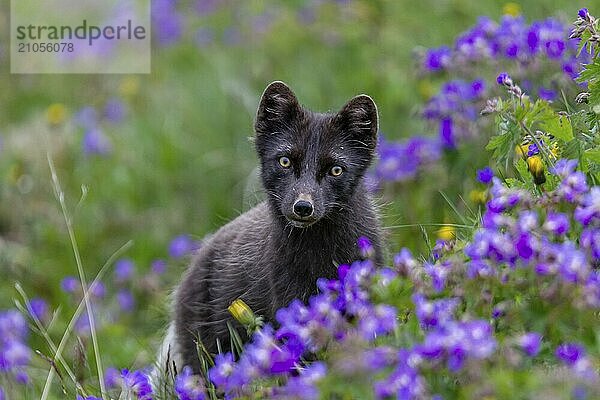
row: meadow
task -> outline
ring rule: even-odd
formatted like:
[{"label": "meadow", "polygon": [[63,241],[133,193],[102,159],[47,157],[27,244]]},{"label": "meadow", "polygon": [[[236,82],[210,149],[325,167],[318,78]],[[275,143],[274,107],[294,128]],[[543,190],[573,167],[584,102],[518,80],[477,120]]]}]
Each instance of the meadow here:
[{"label": "meadow", "polygon": [[[0,233],[0,399],[119,398],[127,399],[300,398],[466,398],[600,398],[599,362],[600,252],[600,63],[598,59],[600,10],[566,1],[405,1],[319,0],[300,1],[152,0],[152,73],[147,75],[10,75],[6,31],[0,33]],[[252,141],[254,117],[262,89],[273,80],[285,80],[308,108],[321,111],[336,110],[355,94],[366,93],[375,98],[380,116],[378,159],[366,178],[380,206],[385,230],[388,268],[376,270],[371,263],[369,242],[360,242],[365,260],[339,267],[339,280],[319,282],[320,293],[307,306],[296,302],[278,312],[278,327],[261,326],[244,304],[236,304],[256,337],[241,354],[208,357],[202,378],[180,371],[152,394],[146,378],[169,318],[169,296],[203,237],[263,199]],[[8,25],[9,5],[1,4],[0,21]],[[267,351],[267,361],[256,355]]]}]

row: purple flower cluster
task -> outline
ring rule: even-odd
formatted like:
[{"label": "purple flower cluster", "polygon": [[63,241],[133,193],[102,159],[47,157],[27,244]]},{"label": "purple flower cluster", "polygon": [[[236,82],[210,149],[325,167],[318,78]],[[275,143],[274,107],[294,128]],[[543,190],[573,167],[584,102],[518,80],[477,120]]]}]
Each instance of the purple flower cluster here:
[{"label": "purple flower cluster", "polygon": [[581,344],[568,342],[569,343],[563,343],[556,347],[555,352],[556,358],[565,364],[573,371],[575,375],[583,379],[592,381],[594,380],[598,380],[598,375],[594,370],[594,366],[587,354],[585,349]]},{"label": "purple flower cluster", "polygon": [[177,0],[153,0],[151,10],[154,36],[159,44],[163,46],[175,43],[181,38],[184,29],[183,25],[184,21],[184,16],[176,8]]},{"label": "purple flower cluster", "polygon": [[[509,67],[519,78],[523,78],[523,84],[529,92],[537,93],[538,97],[551,101],[556,97],[559,87],[545,87],[539,77],[542,68],[561,70],[566,76],[573,78],[577,77],[581,63],[586,62],[588,55],[584,52],[576,58],[578,38],[568,39],[570,26],[551,17],[528,25],[523,18],[506,15],[497,23],[486,17],[481,17],[473,27],[459,35],[452,47],[444,46],[427,50],[421,60],[422,70],[432,73],[443,72],[466,72],[466,76],[472,76],[473,64],[480,63],[491,66],[497,70]],[[402,142],[382,141],[379,147],[380,160],[376,170],[377,178],[384,181],[400,182],[414,179],[420,172],[440,160],[443,149],[453,149],[458,145],[482,134],[482,122],[477,119],[489,90],[482,78],[471,81],[456,79],[444,83],[439,92],[428,101],[422,112],[422,116],[430,130],[438,133],[436,138],[414,137]],[[497,77],[498,84],[505,85],[513,80],[504,72]],[[536,155],[539,151],[534,145],[529,151],[529,156]]]},{"label": "purple flower cluster", "polygon": [[492,355],[496,348],[497,344],[493,334],[493,329],[489,322],[481,320],[467,321],[454,321],[452,320],[438,327],[427,334],[422,344],[416,345],[413,350],[414,359],[426,361],[433,365],[445,361],[449,370],[455,372],[461,370],[468,359],[483,359]]},{"label": "purple flower cluster", "polygon": [[135,395],[138,400],[152,400],[152,389],[147,375],[141,371],[129,371],[128,369],[124,369],[121,374],[122,380],[122,385],[124,390],[133,395]]},{"label": "purple flower cluster", "polygon": [[480,108],[479,104],[485,97],[486,91],[484,82],[479,79],[471,82],[460,80],[449,81],[443,85],[439,93],[431,98],[427,103],[422,113],[423,118],[439,132],[437,137],[414,136],[404,141],[396,142],[381,140],[378,147],[379,161],[376,167],[376,175],[378,179],[385,181],[405,181],[414,179],[420,171],[438,162],[442,155],[444,149],[454,149],[459,143],[475,136],[477,130],[475,122]]},{"label": "purple flower cluster", "polygon": [[0,374],[8,374],[14,378],[18,383],[23,384],[29,383],[29,378],[25,368],[29,365],[31,357],[31,351],[26,342],[28,334],[28,326],[26,321],[22,314],[16,310],[8,310],[0,313]]},{"label": "purple flower cluster", "polygon": [[[396,329],[397,312],[392,306],[372,303],[368,290],[378,275],[371,261],[356,261],[351,266],[341,265],[338,270],[339,279],[331,280],[322,279],[317,282],[322,293],[312,297],[307,306],[297,300],[277,312],[276,318],[280,326],[276,331],[269,324],[254,334],[251,343],[247,345],[239,360],[235,363],[231,354],[220,355],[215,360],[215,366],[208,372],[212,382],[227,393],[242,393],[248,384],[258,379],[273,376],[288,376],[287,384],[279,390],[288,395],[306,393],[308,397],[302,398],[318,398],[318,391],[314,385],[325,373],[325,366],[317,362],[306,366],[300,358],[307,353],[314,353],[323,349],[334,340],[341,343],[351,338],[370,342],[381,336],[388,335]],[[371,244],[362,237],[360,246],[367,254]]]},{"label": "purple flower cluster", "polygon": [[[469,257],[468,268],[468,277],[472,279],[479,277],[506,277],[506,273],[517,268],[528,268],[534,271],[539,278],[555,277],[565,285],[579,285],[582,289],[582,298],[591,308],[600,306],[598,279],[598,271],[593,267],[598,264],[600,229],[600,190],[596,187],[588,188],[585,175],[575,169],[578,162],[569,160],[558,160],[553,171],[561,180],[556,190],[545,194],[538,202],[545,204],[546,212],[540,212],[530,194],[522,190],[506,188],[498,178],[494,178],[490,190],[491,198],[487,205],[487,209],[482,218],[482,227],[475,232],[473,239],[465,248],[464,253]],[[567,234],[573,229],[582,230],[581,238],[578,243],[568,239]],[[566,213],[558,210],[572,210]]]},{"label": "purple flower cluster", "polygon": [[486,97],[486,87],[483,79],[477,79],[470,82],[459,80],[454,80],[446,82],[441,88],[438,94],[434,96],[428,101],[423,110],[422,114],[426,121],[434,124],[438,129],[440,142],[446,148],[454,149],[461,140],[468,140],[476,135],[476,131],[474,122],[479,115],[481,101]]},{"label": "purple flower cluster", "polygon": [[175,259],[185,257],[183,256],[190,255],[194,250],[199,249],[200,243],[193,240],[190,236],[186,234],[182,234],[177,236],[170,242],[168,251],[170,256]]},{"label": "purple flower cluster", "polygon": [[105,373],[105,383],[108,388],[116,388],[121,389],[124,397],[139,400],[153,400],[153,392],[148,374],[140,370],[134,370],[124,369],[119,371],[114,368],[108,368]]},{"label": "purple flower cluster", "polygon": [[194,375],[190,367],[186,367],[176,376],[175,385],[175,391],[179,400],[203,400],[206,398],[205,394],[206,390],[199,376],[198,375]]},{"label": "purple flower cluster", "polygon": [[527,24],[522,16],[504,15],[498,23],[487,17],[480,17],[475,25],[458,36],[452,48],[445,46],[427,50],[422,61],[422,66],[427,71],[436,72],[454,69],[459,69],[477,62],[496,63],[501,59],[509,61],[515,61],[522,65],[532,65],[541,60],[549,60],[560,65],[564,73],[572,78],[576,76],[578,62],[576,55],[578,40],[569,39],[570,25],[553,18],[537,21]]},{"label": "purple flower cluster", "polygon": [[82,149],[85,155],[90,155],[107,156],[112,152],[113,148],[112,140],[107,136],[103,127],[102,122],[106,122],[109,124],[115,124],[123,121],[127,114],[127,107],[124,101],[120,98],[114,97],[107,101],[101,113],[98,112],[94,107],[88,106],[81,108],[74,117],[74,121],[77,126],[83,129]]},{"label": "purple flower cluster", "polygon": [[414,179],[422,169],[435,164],[440,158],[442,154],[442,145],[438,139],[416,136],[401,142],[392,142],[381,139],[378,147],[379,161],[377,164],[375,173],[377,178],[384,181],[405,181]]},{"label": "purple flower cluster", "polygon": [[[417,398],[427,393],[427,386],[421,370],[445,365],[452,371],[459,371],[469,359],[475,360],[489,357],[497,347],[491,325],[485,321],[473,320],[458,321],[453,317],[459,302],[457,298],[430,300],[420,293],[413,296],[417,317],[425,333],[425,340],[411,347],[397,349],[376,343],[382,338],[389,337],[398,329],[398,312],[394,306],[372,303],[371,292],[377,288],[385,287],[398,277],[397,273],[388,269],[376,270],[370,260],[340,266],[338,270],[339,279],[317,281],[321,293],[312,297],[307,306],[296,300],[276,313],[276,318],[280,326],[276,331],[269,324],[255,334],[236,362],[230,353],[217,356],[214,367],[209,370],[209,378],[219,389],[232,396],[241,395],[257,380],[272,377],[284,378],[285,385],[273,389],[275,395],[312,399],[319,397],[317,382],[327,373],[326,365],[318,361],[308,365],[301,359],[304,355],[321,351],[333,343],[349,352],[358,352],[334,366],[343,372],[369,371],[373,373],[388,368],[389,374],[373,384],[373,391],[379,399],[396,396],[400,398]],[[406,249],[396,257],[396,264],[412,272],[418,264]],[[362,352],[356,343],[373,346]],[[367,248],[364,237],[361,241],[361,248]]]}]

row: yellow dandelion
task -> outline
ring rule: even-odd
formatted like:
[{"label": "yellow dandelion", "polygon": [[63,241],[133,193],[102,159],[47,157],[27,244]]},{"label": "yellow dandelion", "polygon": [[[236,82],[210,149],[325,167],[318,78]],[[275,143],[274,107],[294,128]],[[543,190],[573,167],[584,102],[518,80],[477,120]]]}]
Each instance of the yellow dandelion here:
[{"label": "yellow dandelion", "polygon": [[453,226],[447,225],[443,225],[437,232],[438,239],[445,240],[443,241],[448,241],[453,239],[456,237],[455,233],[455,229]]},{"label": "yellow dandelion", "polygon": [[47,108],[46,113],[46,118],[49,124],[54,126],[62,124],[65,120],[67,115],[67,110],[63,103],[53,103]]},{"label": "yellow dandelion", "polygon": [[418,82],[417,90],[422,99],[427,100],[431,98],[434,94],[434,89],[432,83],[427,79],[423,79]]},{"label": "yellow dandelion", "polygon": [[515,153],[517,156],[518,157],[523,158],[527,157],[528,152],[529,148],[529,144],[524,144],[526,145],[517,145],[515,148]]},{"label": "yellow dandelion", "polygon": [[127,97],[133,96],[138,93],[140,84],[138,76],[128,76],[121,80],[119,88],[119,92],[122,96]]},{"label": "yellow dandelion", "polygon": [[529,171],[533,177],[535,185],[540,185],[546,182],[544,170],[544,165],[543,161],[539,155],[534,156],[530,157],[526,160]]},{"label": "yellow dandelion", "polygon": [[252,325],[256,319],[255,315],[251,309],[244,301],[240,299],[236,299],[228,308],[229,311],[236,320],[245,326]]},{"label": "yellow dandelion", "polygon": [[469,193],[469,197],[472,202],[478,204],[485,204],[487,200],[487,191],[483,190],[473,190]]},{"label": "yellow dandelion", "polygon": [[557,143],[555,143],[550,147],[550,151],[553,156],[557,158],[558,158],[560,151],[560,150]]},{"label": "yellow dandelion", "polygon": [[504,15],[508,15],[515,16],[515,17],[521,14],[521,9],[520,5],[514,2],[507,2],[509,3],[505,3],[502,10]]}]

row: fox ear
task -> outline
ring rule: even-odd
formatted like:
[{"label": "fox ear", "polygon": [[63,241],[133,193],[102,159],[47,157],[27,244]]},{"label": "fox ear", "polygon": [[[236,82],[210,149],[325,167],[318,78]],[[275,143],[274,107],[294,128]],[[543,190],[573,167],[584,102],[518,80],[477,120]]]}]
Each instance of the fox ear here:
[{"label": "fox ear", "polygon": [[362,94],[351,99],[337,114],[334,118],[334,123],[343,134],[351,137],[352,139],[357,140],[366,146],[371,152],[374,151],[377,143],[378,123],[378,113],[376,104],[370,96]]},{"label": "fox ear", "polygon": [[257,135],[277,132],[283,124],[288,124],[297,114],[300,110],[300,106],[296,97],[292,90],[284,83],[280,81],[274,81],[268,85],[262,95],[257,112],[255,123],[255,130]]}]

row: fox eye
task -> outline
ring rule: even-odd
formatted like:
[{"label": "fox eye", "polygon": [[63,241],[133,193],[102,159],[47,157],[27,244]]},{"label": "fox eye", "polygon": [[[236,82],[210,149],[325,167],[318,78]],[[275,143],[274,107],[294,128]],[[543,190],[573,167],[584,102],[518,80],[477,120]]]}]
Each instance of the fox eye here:
[{"label": "fox eye", "polygon": [[331,175],[336,177],[341,175],[343,171],[343,168],[339,166],[336,165],[331,168],[330,173]]},{"label": "fox eye", "polygon": [[287,157],[283,156],[279,158],[279,164],[284,168],[289,168],[291,165],[291,160]]}]

